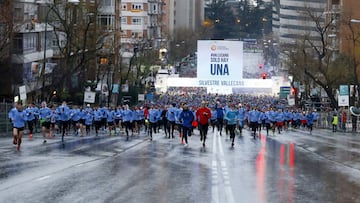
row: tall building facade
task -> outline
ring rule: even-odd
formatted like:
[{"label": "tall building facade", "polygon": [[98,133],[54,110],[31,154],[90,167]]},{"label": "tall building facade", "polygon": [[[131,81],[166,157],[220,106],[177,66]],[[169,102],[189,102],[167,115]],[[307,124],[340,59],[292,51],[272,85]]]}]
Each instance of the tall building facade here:
[{"label": "tall building facade", "polygon": [[331,26],[327,35],[331,50],[333,55],[334,60],[340,53],[348,56],[352,61],[355,65],[359,66],[360,62],[360,36],[360,13],[358,12],[360,8],[360,0],[327,0],[327,22],[331,21]]},{"label": "tall building facade", "polygon": [[169,32],[173,34],[176,29],[189,29],[195,31],[197,31],[199,27],[203,24],[204,20],[204,0],[170,0],[170,20],[171,18],[170,23]]},{"label": "tall building facade", "polygon": [[360,14],[358,11],[360,8],[360,1],[356,0],[328,0],[327,9],[326,14],[327,12],[327,20],[333,20],[332,26],[329,33],[330,39],[333,45],[338,51],[342,53],[346,53],[350,52],[354,48],[351,33],[353,31],[355,35],[355,38],[357,38],[360,32]]},{"label": "tall building facade", "polygon": [[[296,1],[292,0],[275,0],[273,3],[274,8],[273,11],[273,25],[274,35],[278,37],[280,43],[294,43],[296,40],[304,38],[303,36],[306,35],[313,40],[319,40],[319,36],[314,31],[315,27],[315,23],[308,16],[307,12],[310,12],[318,16],[323,14],[326,9],[326,0],[300,0]],[[320,20],[325,22],[325,17]]]}]

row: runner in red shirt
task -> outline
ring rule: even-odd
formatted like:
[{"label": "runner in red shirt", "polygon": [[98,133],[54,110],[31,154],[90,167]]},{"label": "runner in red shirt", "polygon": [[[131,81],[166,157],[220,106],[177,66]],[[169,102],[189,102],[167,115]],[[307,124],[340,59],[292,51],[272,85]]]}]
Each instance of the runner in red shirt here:
[{"label": "runner in red shirt", "polygon": [[203,143],[203,147],[205,147],[206,136],[208,131],[209,121],[209,120],[211,117],[211,112],[209,108],[208,109],[207,104],[204,100],[203,102],[202,100],[201,107],[198,108],[196,112],[196,120],[198,121],[200,133],[200,141],[204,142]]}]

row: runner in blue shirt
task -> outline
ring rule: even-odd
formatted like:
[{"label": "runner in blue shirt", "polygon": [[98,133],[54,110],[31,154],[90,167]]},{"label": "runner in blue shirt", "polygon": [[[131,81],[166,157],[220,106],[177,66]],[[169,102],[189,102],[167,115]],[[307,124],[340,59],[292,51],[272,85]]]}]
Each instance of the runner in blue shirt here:
[{"label": "runner in blue shirt", "polygon": [[250,124],[249,126],[252,131],[252,133],[255,140],[256,138],[256,132],[258,124],[259,116],[260,114],[258,110],[254,107],[253,108],[250,112],[249,110],[248,117],[248,119]]},{"label": "runner in blue shirt", "polygon": [[241,105],[243,104],[239,104],[238,115],[238,127],[240,134],[241,137],[242,135],[242,129],[243,129],[245,125],[246,115],[246,109]]},{"label": "runner in blue shirt", "polygon": [[79,110],[78,106],[73,106],[72,110],[71,108],[70,111],[70,115],[73,128],[75,135],[75,136],[79,135],[79,131],[81,131],[80,128],[81,128],[80,124],[81,126],[80,120],[82,117],[81,113],[80,112],[80,108]]},{"label": "runner in blue shirt", "polygon": [[59,116],[60,121],[61,125],[62,137],[62,141],[64,144],[64,138],[65,134],[67,134],[70,117],[70,108],[68,107],[66,102],[64,101],[61,106],[58,107],[56,111]]},{"label": "runner in blue shirt", "polygon": [[285,119],[284,114],[280,108],[278,111],[278,113],[276,118],[278,133],[280,134],[282,130],[284,123]]},{"label": "runner in blue shirt", "polygon": [[116,113],[113,107],[109,107],[111,108],[107,111],[107,123],[109,132],[109,136],[113,135],[112,132],[113,128],[114,128]]},{"label": "runner in blue shirt", "polygon": [[17,143],[17,150],[20,150],[20,146],[22,141],[23,132],[25,127],[26,118],[26,114],[23,110],[23,108],[21,102],[17,102],[16,106],[16,110],[11,110],[11,117],[10,117],[13,124],[13,134],[14,138],[13,143],[15,146]]},{"label": "runner in blue shirt", "polygon": [[167,138],[170,138],[170,135],[173,139],[174,137],[174,133],[176,122],[175,124],[176,116],[175,118],[177,109],[176,106],[176,105],[174,102],[171,106],[171,107],[168,108],[165,116],[166,116],[168,123],[168,127],[167,131],[169,132],[169,137]]},{"label": "runner in blue shirt", "polygon": [[305,117],[307,122],[307,127],[309,130],[310,134],[312,134],[314,120],[315,118],[313,112],[310,110],[306,115]]},{"label": "runner in blue shirt", "polygon": [[34,109],[35,104],[29,104],[29,105],[25,110],[26,117],[28,129],[29,129],[29,137],[31,140],[33,136],[33,132],[35,121],[35,107]]},{"label": "runner in blue shirt", "polygon": [[181,139],[183,144],[184,139],[185,141],[185,145],[183,146],[187,147],[188,145],[188,136],[191,136],[192,122],[194,121],[195,117],[193,113],[193,112],[190,111],[186,103],[185,105],[184,103],[183,108],[183,109],[179,116],[179,120],[181,121],[182,125],[182,129],[183,135]]},{"label": "runner in blue shirt", "polygon": [[93,113],[94,117],[94,121],[95,129],[96,136],[98,136],[99,131],[101,127],[102,113],[99,109],[99,108],[97,105],[94,109]]},{"label": "runner in blue shirt", "polygon": [[51,109],[47,107],[47,104],[44,100],[41,104],[41,108],[39,110],[39,117],[40,123],[42,127],[43,143],[46,143],[46,134],[49,134],[50,137],[50,123],[51,113]]},{"label": "runner in blue shirt", "polygon": [[88,111],[87,109],[86,114],[85,121],[86,135],[88,136],[90,134],[90,130],[92,123],[93,125],[94,114],[93,116],[93,111]]},{"label": "runner in blue shirt", "polygon": [[150,132],[150,138],[152,141],[152,135],[154,130],[154,133],[156,133],[156,129],[158,120],[160,119],[160,115],[159,110],[155,108],[155,105],[151,105],[153,106],[149,109],[149,115],[148,115],[150,124],[149,128]]},{"label": "runner in blue shirt", "polygon": [[287,108],[284,112],[284,118],[285,122],[284,125],[284,130],[287,130],[289,128],[290,122],[291,124],[293,117],[293,115]]},{"label": "runner in blue shirt", "polygon": [[216,106],[212,106],[210,109],[211,113],[210,123],[212,127],[212,131],[214,134],[215,127],[218,126],[217,121],[218,123],[217,118],[217,111],[215,107]]},{"label": "runner in blue shirt", "polygon": [[216,120],[217,128],[220,134],[220,136],[222,135],[222,131],[224,123],[224,119],[225,111],[220,102],[218,101],[215,106],[216,112]]},{"label": "runner in blue shirt", "polygon": [[232,142],[231,146],[233,147],[234,146],[235,134],[235,130],[237,122],[238,115],[238,111],[236,110],[234,105],[232,104],[230,104],[230,108],[226,113],[224,118],[227,122],[227,127],[230,134],[230,138]]},{"label": "runner in blue shirt", "polygon": [[115,131],[116,131],[118,127],[119,130],[118,135],[120,135],[122,127],[122,110],[121,106],[118,106],[115,111]]},{"label": "runner in blue shirt", "polygon": [[132,125],[131,125],[133,117],[132,112],[127,104],[126,106],[125,104],[124,109],[122,112],[122,117],[125,129],[127,140],[129,139],[129,130],[133,131],[132,130]]}]

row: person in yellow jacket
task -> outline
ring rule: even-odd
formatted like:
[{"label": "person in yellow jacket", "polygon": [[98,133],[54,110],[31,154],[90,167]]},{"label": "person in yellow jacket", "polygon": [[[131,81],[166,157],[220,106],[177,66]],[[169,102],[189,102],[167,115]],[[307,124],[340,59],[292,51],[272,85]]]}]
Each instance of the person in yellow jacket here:
[{"label": "person in yellow jacket", "polygon": [[337,131],[338,119],[337,112],[334,112],[332,120],[332,126],[333,132],[336,132]]}]

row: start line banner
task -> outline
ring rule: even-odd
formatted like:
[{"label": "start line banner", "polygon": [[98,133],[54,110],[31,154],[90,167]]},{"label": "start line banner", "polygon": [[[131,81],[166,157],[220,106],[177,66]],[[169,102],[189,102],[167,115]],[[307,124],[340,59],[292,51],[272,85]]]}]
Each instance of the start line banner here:
[{"label": "start line banner", "polygon": [[226,86],[231,87],[242,86],[244,85],[243,78],[243,41],[234,41],[212,40],[198,40],[197,45],[197,78],[199,81],[199,86],[205,86],[209,87],[214,86]]}]

